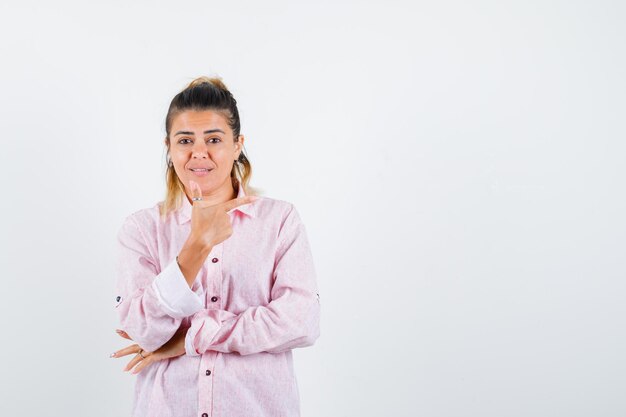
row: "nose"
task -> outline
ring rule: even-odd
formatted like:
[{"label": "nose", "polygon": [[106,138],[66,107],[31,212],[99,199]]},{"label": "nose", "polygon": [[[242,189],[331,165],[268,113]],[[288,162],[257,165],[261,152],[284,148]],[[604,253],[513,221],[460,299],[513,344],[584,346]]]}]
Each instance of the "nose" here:
[{"label": "nose", "polygon": [[198,142],[193,145],[192,152],[192,157],[195,158],[200,159],[204,159],[208,158],[208,153],[206,144],[205,144],[201,141],[196,141]]}]

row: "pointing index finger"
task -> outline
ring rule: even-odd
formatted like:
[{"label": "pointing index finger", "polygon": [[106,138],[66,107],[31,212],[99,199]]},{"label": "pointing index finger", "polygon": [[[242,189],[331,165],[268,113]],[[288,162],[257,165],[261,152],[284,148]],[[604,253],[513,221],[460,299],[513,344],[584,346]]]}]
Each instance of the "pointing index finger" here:
[{"label": "pointing index finger", "polygon": [[241,197],[235,198],[224,203],[223,204],[222,208],[223,207],[227,212],[241,205],[250,203],[258,199],[258,197],[256,196],[243,196],[245,197]]}]

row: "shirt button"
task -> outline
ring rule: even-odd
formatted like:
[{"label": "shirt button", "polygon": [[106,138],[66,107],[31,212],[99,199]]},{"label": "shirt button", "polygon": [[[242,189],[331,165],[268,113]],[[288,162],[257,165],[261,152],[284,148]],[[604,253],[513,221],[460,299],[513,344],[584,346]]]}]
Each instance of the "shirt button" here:
[{"label": "shirt button", "polygon": [[212,258],[212,262],[215,263],[219,262],[218,261],[218,258]]},{"label": "shirt button", "polygon": [[207,413],[203,413],[202,416],[203,417],[208,417],[208,414]]},{"label": "shirt button", "polygon": [[117,296],[116,299],[117,302],[119,302],[121,298],[120,296]]},{"label": "shirt button", "polygon": [[208,376],[212,373],[211,372],[210,370],[206,370],[206,376]]},{"label": "shirt button", "polygon": [[218,297],[214,296],[212,298],[211,296],[211,301],[214,302],[216,302],[218,299]]}]

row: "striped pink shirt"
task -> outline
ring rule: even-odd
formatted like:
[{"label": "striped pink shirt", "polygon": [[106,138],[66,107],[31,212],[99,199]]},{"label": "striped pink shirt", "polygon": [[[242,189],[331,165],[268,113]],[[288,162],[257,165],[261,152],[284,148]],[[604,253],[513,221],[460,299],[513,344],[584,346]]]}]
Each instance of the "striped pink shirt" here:
[{"label": "striped pink shirt", "polygon": [[[180,327],[187,330],[184,355],[151,364],[136,375],[132,417],[294,417],[300,415],[299,396],[291,349],[313,345],[320,334],[320,303],[313,260],[305,228],[294,206],[288,202],[261,196],[257,201],[229,210],[233,232],[230,237],[213,248],[190,289],[175,260],[191,230],[191,203],[183,197],[183,206],[163,220],[159,219],[159,204],[127,216],[118,234],[117,281],[116,309],[119,314],[121,328],[146,351],[154,351],[167,342]],[[240,185],[237,196],[246,195]]]}]

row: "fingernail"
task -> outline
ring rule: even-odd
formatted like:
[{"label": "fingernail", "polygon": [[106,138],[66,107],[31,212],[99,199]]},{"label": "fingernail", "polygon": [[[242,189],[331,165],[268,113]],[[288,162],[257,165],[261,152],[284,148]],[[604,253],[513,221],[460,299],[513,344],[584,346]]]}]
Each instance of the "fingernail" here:
[{"label": "fingernail", "polygon": [[116,352],[114,352],[110,354],[110,357],[114,357],[116,354]]},{"label": "fingernail", "polygon": [[117,334],[118,333],[122,333],[122,331],[118,329],[116,329]]}]

